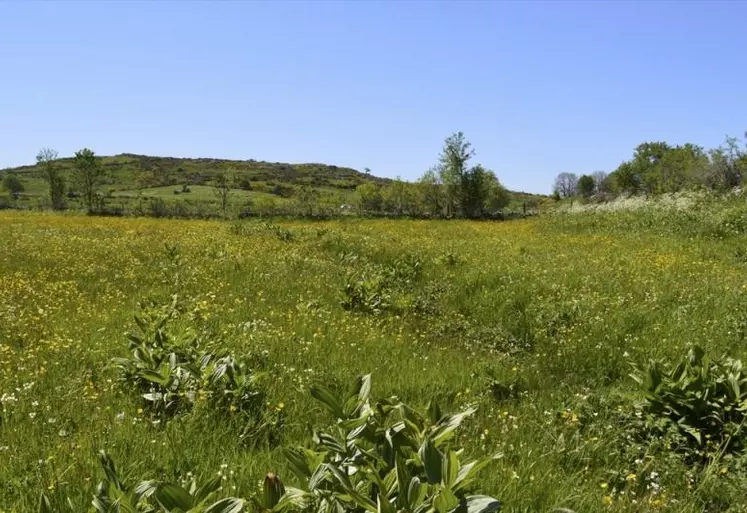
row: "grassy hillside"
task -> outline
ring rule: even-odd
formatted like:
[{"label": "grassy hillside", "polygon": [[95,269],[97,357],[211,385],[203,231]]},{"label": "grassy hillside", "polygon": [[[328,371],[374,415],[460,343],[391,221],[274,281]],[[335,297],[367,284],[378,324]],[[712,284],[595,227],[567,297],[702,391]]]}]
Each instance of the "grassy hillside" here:
[{"label": "grassy hillside", "polygon": [[[209,201],[215,199],[208,187],[216,175],[229,168],[235,170],[238,188],[246,189],[247,194],[239,193],[239,197],[260,197],[265,195],[280,199],[293,196],[296,187],[309,185],[321,191],[341,193],[343,196],[365,182],[384,184],[390,180],[376,177],[348,168],[322,164],[290,164],[265,162],[252,160],[244,161],[203,158],[194,159],[186,158],[158,157],[129,154],[122,154],[110,157],[100,157],[107,174],[99,191],[110,196],[120,198],[134,198],[138,196],[164,196],[174,199],[174,190],[180,191],[185,184],[192,190],[181,198],[196,201]],[[46,185],[36,165],[13,168],[4,171],[17,173],[26,189],[21,197],[31,202],[43,198],[46,193]],[[64,175],[69,176],[74,162],[70,157],[58,161]]]},{"label": "grassy hillside", "polygon": [[[127,211],[150,208],[149,200],[159,198],[165,203],[167,210],[172,211],[176,207],[193,213],[216,212],[217,199],[211,184],[217,175],[227,169],[234,169],[236,177],[235,189],[230,200],[232,211],[241,211],[250,204],[268,211],[279,210],[296,196],[300,187],[309,185],[316,190],[321,201],[338,208],[340,204],[356,202],[355,188],[364,183],[371,182],[381,186],[391,183],[390,179],[378,177],[349,168],[323,164],[292,164],[251,160],[243,161],[203,158],[194,159],[188,158],[156,157],[128,154],[100,158],[106,174],[99,191],[106,196],[106,206]],[[34,165],[7,169],[0,172],[16,173],[25,188],[16,205],[23,207],[33,207],[46,204],[47,186],[38,167]],[[545,197],[523,193],[511,193],[511,209],[520,211],[525,201],[538,202]],[[68,184],[72,184],[71,175],[73,159],[65,158],[58,161]],[[79,200],[68,197],[69,208],[80,208]]]}]

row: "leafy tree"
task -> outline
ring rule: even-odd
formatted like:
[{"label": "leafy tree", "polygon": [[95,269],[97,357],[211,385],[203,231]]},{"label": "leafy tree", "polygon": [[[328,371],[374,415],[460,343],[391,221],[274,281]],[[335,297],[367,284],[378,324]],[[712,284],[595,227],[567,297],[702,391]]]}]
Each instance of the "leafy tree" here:
[{"label": "leafy tree", "polygon": [[409,210],[409,197],[406,183],[400,178],[398,177],[384,188],[381,194],[383,202],[384,208],[386,211],[394,213],[398,215],[402,215]]},{"label": "leafy tree", "polygon": [[464,207],[474,203],[472,199],[466,199],[463,194],[466,185],[469,178],[465,176],[468,170],[467,165],[469,161],[474,155],[474,150],[461,131],[453,134],[446,139],[441,153],[439,157],[439,177],[444,186],[446,210],[446,216],[450,217],[458,214],[460,207],[464,212]]},{"label": "leafy tree", "polygon": [[[710,172],[716,168],[709,166],[708,157],[702,147],[690,143],[680,146],[672,146],[664,142],[646,142],[637,146],[632,159],[621,164],[610,176],[610,180],[619,192],[635,193],[642,192],[653,194],[678,191],[688,186],[703,183],[713,187],[717,183],[731,182],[738,183],[738,180],[730,179],[728,168],[726,173]],[[712,159],[717,162],[722,155],[718,150],[712,153]]]},{"label": "leafy tree", "polygon": [[578,178],[577,185],[577,192],[582,196],[587,198],[594,194],[595,190],[595,182],[593,177],[585,174]]},{"label": "leafy tree", "polygon": [[36,157],[37,163],[41,170],[43,177],[48,184],[49,198],[53,209],[60,210],[64,208],[64,202],[65,182],[57,162],[58,154],[55,150],[45,147],[40,150]]},{"label": "leafy tree", "polygon": [[[711,165],[707,177],[706,184],[710,187],[716,189],[725,189],[739,186],[742,182],[743,177],[747,174],[747,151],[740,148],[738,143],[738,139],[734,137],[727,137],[724,144],[710,152]],[[747,139],[747,132],[745,136]]]},{"label": "leafy tree", "polygon": [[425,212],[424,206],[418,185],[417,183],[405,182],[405,202],[406,208],[410,215],[415,215],[420,216]]},{"label": "leafy tree", "polygon": [[636,193],[640,190],[641,184],[641,177],[637,172],[634,165],[630,162],[624,162],[609,176],[613,177],[616,190],[620,192],[632,193]]},{"label": "leafy tree", "polygon": [[319,197],[318,192],[309,185],[304,185],[299,189],[297,199],[299,205],[304,215],[311,217],[314,213],[314,211],[318,203]]},{"label": "leafy tree", "polygon": [[676,192],[691,184],[697,183],[699,177],[708,166],[708,159],[702,147],[688,143],[683,146],[677,146],[666,152],[660,161],[659,174],[660,172],[659,186],[659,192]]},{"label": "leafy tree", "polygon": [[24,191],[24,187],[20,179],[15,173],[5,172],[3,174],[2,185],[3,189],[7,191],[11,195],[13,199],[17,199],[19,194]]},{"label": "leafy tree", "polygon": [[418,181],[416,185],[418,192],[419,200],[425,211],[431,214],[440,215],[443,213],[445,205],[444,189],[438,173],[438,168],[432,168],[425,172],[423,176]]},{"label": "leafy tree", "polygon": [[142,195],[143,190],[152,187],[156,184],[156,178],[154,175],[152,167],[144,165],[142,161],[139,161],[138,166],[138,170],[136,171],[135,180],[136,187],[138,192],[138,196]]},{"label": "leafy tree", "polygon": [[608,175],[605,171],[596,171],[591,175],[594,180],[594,192],[598,194],[611,192],[611,182]]},{"label": "leafy tree", "polygon": [[648,193],[658,193],[663,192],[662,174],[661,169],[662,165],[662,161],[671,148],[666,142],[655,141],[657,142],[646,142],[639,145],[635,150],[632,162],[632,168],[638,176],[638,181],[643,190]]},{"label": "leafy tree", "polygon": [[488,171],[487,194],[484,204],[485,209],[491,214],[492,214],[505,208],[510,202],[510,196],[508,191],[500,182],[493,172]]},{"label": "leafy tree", "polygon": [[359,185],[356,189],[358,196],[359,209],[362,214],[366,212],[377,212],[381,210],[382,204],[382,195],[378,186],[370,182],[366,182],[366,183]]},{"label": "leafy tree", "polygon": [[567,198],[573,196],[576,192],[578,177],[573,173],[563,172],[556,176],[553,189],[558,192],[559,195]]},{"label": "leafy tree", "polygon": [[235,182],[236,174],[235,170],[232,168],[228,168],[220,171],[214,179],[213,184],[214,192],[220,203],[221,211],[224,217],[226,216],[229,197]]},{"label": "leafy tree", "polygon": [[478,218],[484,215],[493,182],[496,180],[495,175],[485,169],[481,165],[477,165],[464,172],[462,179],[463,184],[461,193],[462,197],[462,211],[465,216],[469,218]]},{"label": "leafy tree", "polygon": [[86,207],[89,213],[95,211],[96,207],[96,189],[100,183],[104,173],[104,169],[100,164],[93,151],[87,148],[85,148],[76,152],[74,158],[74,179],[80,191]]}]

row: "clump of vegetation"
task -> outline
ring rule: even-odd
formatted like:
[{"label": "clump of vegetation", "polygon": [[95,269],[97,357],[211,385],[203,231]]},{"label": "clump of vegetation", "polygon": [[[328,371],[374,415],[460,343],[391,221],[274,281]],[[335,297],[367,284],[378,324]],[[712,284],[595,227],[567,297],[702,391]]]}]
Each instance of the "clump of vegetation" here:
[{"label": "clump of vegetation", "polygon": [[[344,298],[341,302],[344,309],[351,311],[372,314],[378,314],[391,309],[403,310],[414,304],[405,294],[422,278],[423,262],[417,255],[405,255],[390,262],[381,264],[367,263],[352,270],[349,274],[343,289]],[[343,254],[340,261],[357,263],[358,259],[356,255]]]},{"label": "clump of vegetation", "polygon": [[[332,432],[314,432],[314,449],[290,449],[285,452],[290,467],[303,484],[302,488],[286,488],[278,476],[272,473],[266,474],[261,491],[246,498],[229,497],[212,502],[215,494],[221,490],[221,475],[201,483],[193,476],[186,485],[158,480],[148,480],[135,484],[125,482],[119,475],[112,459],[104,450],[99,453],[99,461],[106,477],[96,488],[92,503],[97,513],[124,511],[218,513],[238,513],[252,509],[257,512],[348,512],[465,513],[493,513],[500,510],[501,503],[493,497],[473,494],[476,475],[494,458],[485,458],[462,463],[462,451],[452,446],[455,432],[465,418],[475,412],[471,408],[454,415],[443,415],[436,403],[431,403],[426,413],[421,413],[394,397],[370,404],[371,376],[367,375],[357,379],[351,393],[340,398],[324,386],[313,386],[310,393],[336,418]],[[40,511],[52,512],[48,497],[42,494]]]},{"label": "clump of vegetation", "polygon": [[443,415],[436,403],[431,403],[426,414],[417,411],[394,397],[370,404],[371,377],[367,375],[359,378],[350,394],[340,397],[324,386],[313,387],[311,393],[336,419],[331,432],[314,432],[315,448],[286,451],[291,468],[304,485],[302,490],[291,490],[279,501],[306,511],[380,511],[489,513],[500,510],[500,502],[491,497],[471,494],[477,473],[490,462],[491,457],[462,464],[461,452],[451,445],[455,432],[465,418],[475,412],[471,408],[454,415]]},{"label": "clump of vegetation", "polygon": [[710,358],[701,347],[696,346],[689,350],[685,358],[673,366],[652,360],[632,377],[643,387],[646,395],[641,410],[644,415],[643,426],[649,435],[671,437],[675,448],[685,453],[687,457],[705,461],[727,453],[743,452],[747,438],[747,373],[740,360],[728,358],[721,360]]},{"label": "clump of vegetation", "polygon": [[747,175],[747,146],[743,146],[737,137],[727,137],[724,143],[718,147],[708,150],[696,144],[672,145],[663,141],[650,141],[639,144],[634,150],[632,158],[622,163],[610,173],[600,171],[579,177],[573,173],[563,172],[556,177],[553,186],[556,199],[578,196],[587,199],[592,197],[603,202],[613,197],[640,194],[657,195],[701,188],[722,192],[744,185],[744,180]]},{"label": "clump of vegetation", "polygon": [[[221,488],[221,476],[219,475],[200,484],[196,477],[192,478],[186,487],[176,483],[154,480],[147,480],[136,484],[128,483],[119,476],[113,460],[107,452],[101,451],[98,456],[106,478],[99,483],[93,496],[92,505],[97,513],[128,512],[141,511],[151,513],[165,512],[224,513],[237,513],[244,511],[245,501],[237,498],[226,498],[211,503],[212,498]],[[51,513],[52,509],[46,496],[42,494],[40,512]],[[265,488],[268,494],[272,492],[265,483]]]},{"label": "clump of vegetation", "polygon": [[128,335],[130,356],[115,358],[112,362],[119,372],[119,378],[126,388],[135,389],[143,399],[145,406],[157,416],[167,418],[191,409],[198,401],[202,401],[218,411],[228,414],[242,415],[255,423],[261,418],[265,401],[264,393],[260,385],[260,374],[254,372],[244,363],[237,360],[234,356],[212,351],[200,351],[199,339],[191,331],[180,337],[168,331],[167,325],[177,314],[177,297],[166,307],[151,307],[141,304],[142,313],[134,317],[139,330]]},{"label": "clump of vegetation", "polygon": [[13,199],[18,199],[19,194],[25,190],[24,186],[18,177],[15,173],[5,172],[2,176],[2,188],[10,194]]},{"label": "clump of vegetation", "polygon": [[279,240],[285,242],[290,242],[294,240],[294,233],[290,230],[276,223],[269,221],[264,221],[259,223],[239,221],[233,224],[231,230],[235,235],[249,236],[257,234],[269,233],[273,235]]}]

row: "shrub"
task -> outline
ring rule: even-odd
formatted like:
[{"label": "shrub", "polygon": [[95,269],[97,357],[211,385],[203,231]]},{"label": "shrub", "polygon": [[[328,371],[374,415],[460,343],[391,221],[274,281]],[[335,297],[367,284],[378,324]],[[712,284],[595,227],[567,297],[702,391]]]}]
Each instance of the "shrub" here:
[{"label": "shrub", "polygon": [[150,205],[150,212],[151,216],[156,217],[166,217],[168,214],[168,210],[165,201],[161,198],[152,198]]},{"label": "shrub", "polygon": [[181,337],[175,336],[166,329],[167,323],[177,316],[176,300],[174,296],[174,301],[166,307],[148,307],[140,303],[144,314],[134,317],[138,328],[135,332],[128,335],[130,356],[113,359],[113,364],[119,370],[120,380],[127,388],[134,388],[144,401],[145,407],[164,418],[189,410],[200,399],[205,400],[213,408],[224,413],[244,415],[253,426],[261,420],[264,402],[264,394],[259,384],[259,375],[255,373],[244,363],[229,355],[208,351],[198,352],[199,340],[190,333]]},{"label": "shrub", "polygon": [[[423,301],[405,297],[405,292],[414,286],[422,276],[423,264],[421,259],[414,255],[406,255],[396,259],[390,263],[366,265],[363,270],[354,270],[349,274],[343,289],[343,297],[341,304],[346,310],[372,314],[379,314],[396,306],[400,308],[414,308],[418,306],[423,306]],[[342,263],[358,263],[357,255],[343,254],[340,258]]]},{"label": "shrub", "polygon": [[700,347],[694,347],[688,351],[687,356],[674,367],[652,360],[632,377],[644,388],[645,396],[642,408],[644,429],[650,434],[658,436],[674,436],[677,448],[691,457],[708,460],[720,453],[742,452],[745,444],[745,431],[744,426],[747,421],[747,374],[740,361],[728,358],[717,360],[710,359]]},{"label": "shrub", "polygon": [[374,314],[378,314],[387,309],[391,306],[391,298],[384,277],[379,275],[368,276],[353,274],[349,276],[343,290],[344,296],[341,304],[344,309],[351,311]]},{"label": "shrub", "polygon": [[13,198],[16,199],[20,193],[24,191],[24,185],[15,173],[5,172],[2,176],[2,185],[3,189],[10,193]]},{"label": "shrub", "polygon": [[[191,479],[188,489],[174,483],[153,480],[143,481],[136,485],[124,482],[117,473],[114,462],[106,452],[100,451],[99,460],[106,478],[99,483],[93,496],[92,505],[97,513],[127,512],[144,511],[152,513],[186,511],[201,513],[237,513],[244,510],[245,500],[234,498],[223,499],[211,504],[207,503],[221,487],[221,476],[216,476],[199,486],[196,478]],[[39,510],[44,511],[45,502],[51,513],[46,496],[42,494],[42,506]]]}]

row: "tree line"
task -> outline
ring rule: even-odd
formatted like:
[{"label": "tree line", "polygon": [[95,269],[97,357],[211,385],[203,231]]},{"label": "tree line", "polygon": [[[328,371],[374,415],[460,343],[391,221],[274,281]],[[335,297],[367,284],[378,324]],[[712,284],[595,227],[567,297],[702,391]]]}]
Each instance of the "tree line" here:
[{"label": "tree line", "polygon": [[498,215],[509,203],[511,197],[493,172],[478,164],[470,167],[470,160],[475,156],[475,151],[462,132],[457,132],[446,138],[436,165],[427,171],[414,183],[396,179],[391,184],[381,187],[369,182],[361,185],[357,188],[360,214],[389,213],[399,215],[407,215],[441,217],[483,218]]},{"label": "tree line", "polygon": [[718,191],[742,186],[747,178],[747,144],[741,146],[738,137],[727,137],[724,143],[717,148],[706,150],[701,146],[690,143],[674,145],[659,141],[642,143],[636,147],[631,159],[624,161],[613,171],[608,174],[602,171],[578,176],[573,173],[564,172],[556,176],[553,186],[553,193],[556,199],[575,196],[608,198],[623,194],[653,194],[672,193],[687,189],[704,188]]}]

